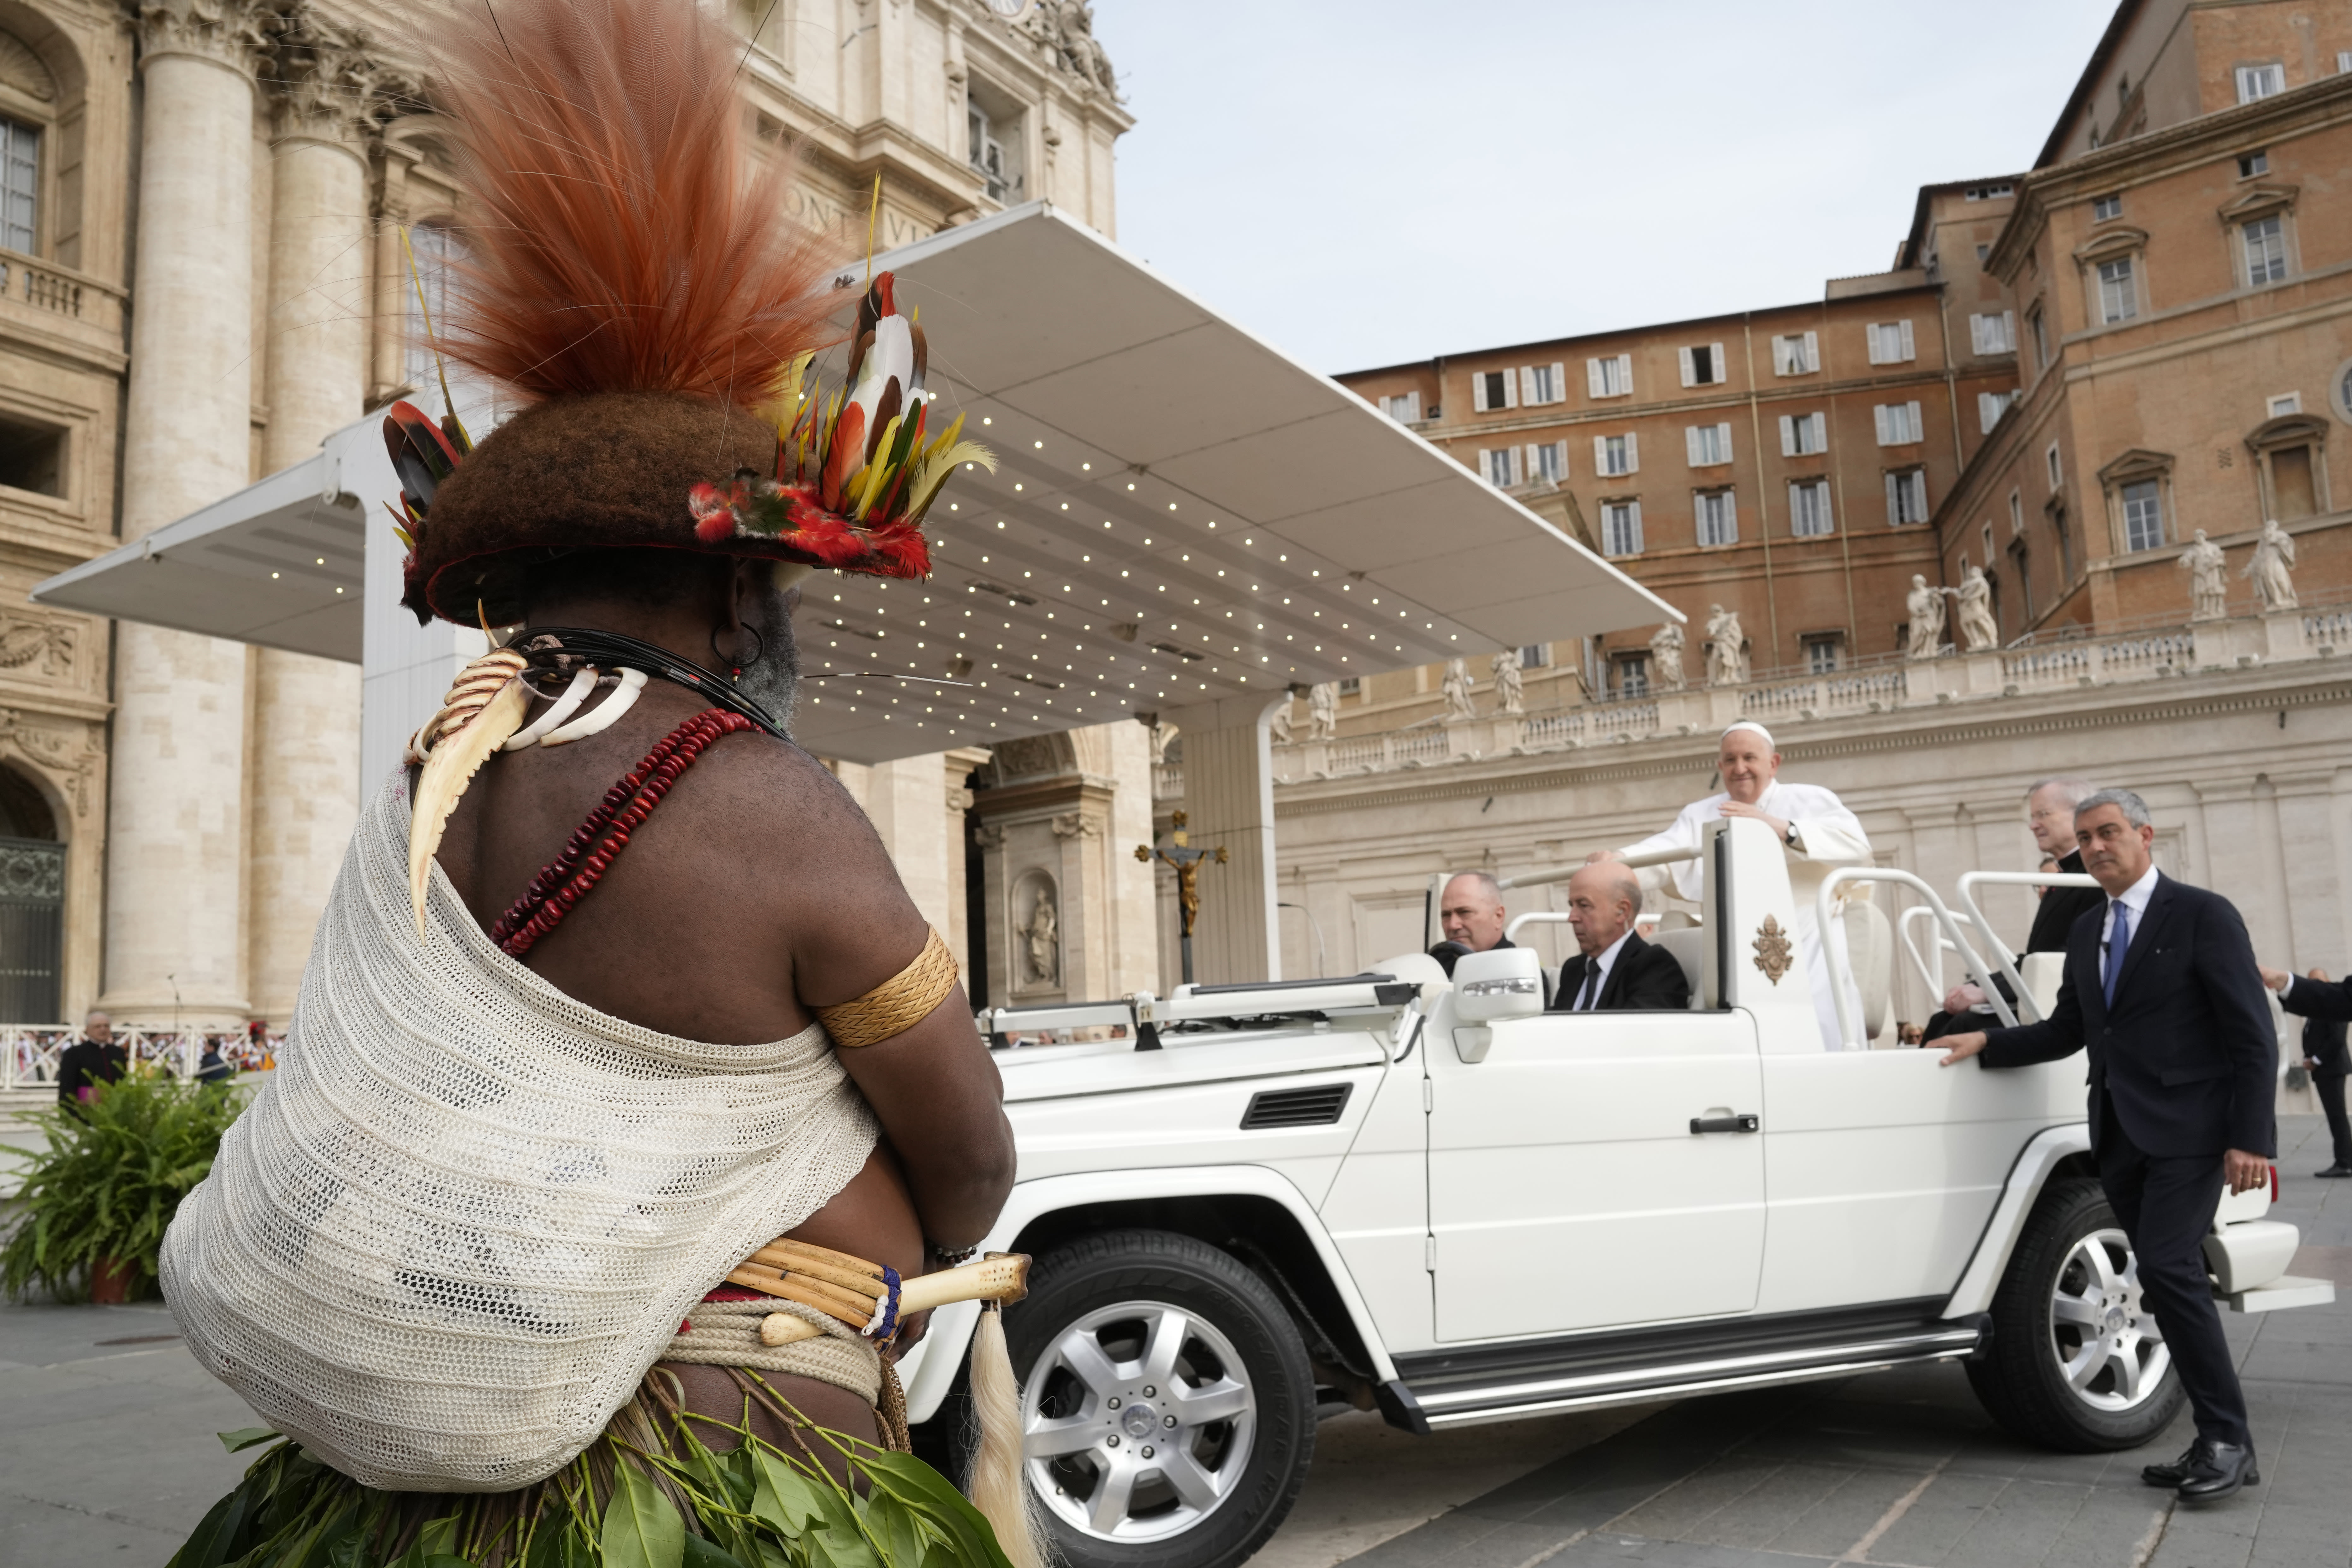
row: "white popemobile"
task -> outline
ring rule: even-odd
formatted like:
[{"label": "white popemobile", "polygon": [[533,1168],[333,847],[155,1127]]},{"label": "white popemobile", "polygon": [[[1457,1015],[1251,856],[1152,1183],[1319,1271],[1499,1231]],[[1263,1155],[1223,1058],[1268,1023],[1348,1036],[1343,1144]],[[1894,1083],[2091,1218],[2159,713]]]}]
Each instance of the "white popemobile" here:
[{"label": "white popemobile", "polygon": [[[1864,1016],[1838,1000],[1843,1050],[1827,1051],[1791,934],[1800,923],[1782,847],[1757,820],[1710,822],[1699,848],[1703,919],[1656,936],[1685,966],[1694,997],[1687,1012],[1546,1014],[1535,952],[1517,947],[1464,956],[1450,983],[1420,953],[1345,980],[1181,988],[1175,996],[987,1014],[1020,1146],[1020,1177],[988,1247],[1034,1254],[1032,1295],[1005,1317],[1024,1401],[1028,1474],[1061,1555],[1084,1568],[1229,1568],[1264,1544],[1305,1480],[1318,1409],[1374,1408],[1413,1433],[1552,1412],[1850,1375],[1916,1362],[1960,1360],[1987,1410],[2018,1436],[2061,1450],[2121,1449],[2146,1441],[2172,1418],[2183,1397],[2089,1158],[2081,1061],[1999,1073],[1942,1071],[1935,1051],[1860,1049],[1884,1019],[1889,945],[1883,916],[1836,890],[1855,879],[1907,885],[1981,984],[1989,964],[2010,977],[2030,1017],[2055,997],[2058,954],[2013,963],[1961,887],[1976,942],[1925,884],[1899,870],[1842,868],[1815,890],[1819,921],[1844,920]],[[2273,1186],[2225,1198],[2206,1251],[2217,1294],[2242,1312],[2331,1301],[2332,1284],[2287,1276],[2297,1230],[2267,1218]],[[977,1308],[943,1308],[904,1364],[910,1414],[942,1447],[961,1442],[963,1355]]]}]

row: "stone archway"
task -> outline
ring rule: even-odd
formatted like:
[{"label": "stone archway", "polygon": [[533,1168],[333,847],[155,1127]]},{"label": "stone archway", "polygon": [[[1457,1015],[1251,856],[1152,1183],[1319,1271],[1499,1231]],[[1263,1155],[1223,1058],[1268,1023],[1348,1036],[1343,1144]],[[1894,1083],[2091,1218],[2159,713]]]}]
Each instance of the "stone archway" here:
[{"label": "stone archway", "polygon": [[55,813],[39,786],[14,767],[0,763],[0,1023],[48,1024],[62,1018],[63,937],[67,847],[60,841]]}]

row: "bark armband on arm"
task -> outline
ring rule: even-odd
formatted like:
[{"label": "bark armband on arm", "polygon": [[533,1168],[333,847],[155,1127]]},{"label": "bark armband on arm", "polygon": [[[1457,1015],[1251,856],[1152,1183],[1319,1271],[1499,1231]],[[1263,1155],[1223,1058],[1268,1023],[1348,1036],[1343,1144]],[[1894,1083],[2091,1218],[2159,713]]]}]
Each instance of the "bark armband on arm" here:
[{"label": "bark armband on arm", "polygon": [[929,929],[927,943],[914,960],[896,975],[859,997],[837,1005],[814,1009],[836,1046],[846,1049],[870,1046],[898,1035],[930,1015],[958,982],[958,972],[951,953],[935,929]]}]

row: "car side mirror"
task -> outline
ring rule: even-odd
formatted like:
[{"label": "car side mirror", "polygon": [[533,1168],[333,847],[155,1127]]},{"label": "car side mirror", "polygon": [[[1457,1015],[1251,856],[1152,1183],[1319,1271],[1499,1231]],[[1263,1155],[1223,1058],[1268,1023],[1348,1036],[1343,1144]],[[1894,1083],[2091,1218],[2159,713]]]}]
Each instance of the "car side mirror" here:
[{"label": "car side mirror", "polygon": [[1464,954],[1457,962],[1453,974],[1457,1019],[1465,1025],[1478,1025],[1541,1014],[1546,1004],[1538,955],[1531,949],[1513,947]]}]

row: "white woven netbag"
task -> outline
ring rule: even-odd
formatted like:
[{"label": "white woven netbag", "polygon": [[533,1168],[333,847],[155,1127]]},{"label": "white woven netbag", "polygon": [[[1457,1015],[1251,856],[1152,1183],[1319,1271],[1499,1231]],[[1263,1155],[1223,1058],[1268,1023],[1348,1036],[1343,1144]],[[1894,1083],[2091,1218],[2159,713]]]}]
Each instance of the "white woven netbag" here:
[{"label": "white woven netbag", "polygon": [[407,889],[407,785],[396,775],[364,812],[320,924],[278,1069],[228,1132],[210,1175],[184,1203],[162,1249],[163,1289],[191,1350],[267,1420],[362,1483],[403,1490],[503,1491],[546,1477],[583,1449],[635,1389],[693,1303],[745,1256],[818,1209],[858,1171],[877,1138],[875,1122],[818,1026],[772,1046],[712,1046],[636,1028],[567,998],[491,944],[436,866],[427,910],[430,942],[418,947]]}]

